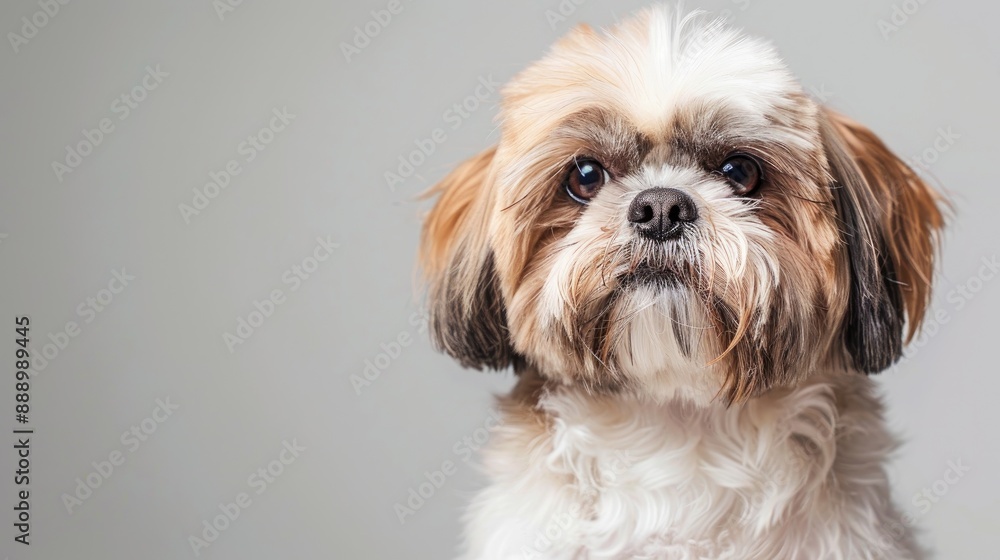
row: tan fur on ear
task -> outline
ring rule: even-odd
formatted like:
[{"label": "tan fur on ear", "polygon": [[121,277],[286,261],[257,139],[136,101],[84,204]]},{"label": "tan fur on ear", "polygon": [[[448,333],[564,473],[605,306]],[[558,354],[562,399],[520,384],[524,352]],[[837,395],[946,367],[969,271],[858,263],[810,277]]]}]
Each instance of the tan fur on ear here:
[{"label": "tan fur on ear", "polygon": [[474,233],[469,230],[476,198],[481,195],[496,151],[494,146],[467,160],[461,164],[436,185],[423,194],[422,198],[430,198],[439,197],[435,205],[425,219],[423,230],[420,256],[422,269],[428,278],[443,272],[459,238]]},{"label": "tan fur on ear", "polygon": [[851,119],[832,111],[827,111],[827,116],[844,141],[882,209],[882,219],[880,224],[901,291],[908,321],[907,342],[911,339],[919,328],[930,300],[930,291],[938,243],[938,234],[945,222],[940,208],[944,203],[943,199],[905,163],[888,149],[885,145],[870,129]]}]

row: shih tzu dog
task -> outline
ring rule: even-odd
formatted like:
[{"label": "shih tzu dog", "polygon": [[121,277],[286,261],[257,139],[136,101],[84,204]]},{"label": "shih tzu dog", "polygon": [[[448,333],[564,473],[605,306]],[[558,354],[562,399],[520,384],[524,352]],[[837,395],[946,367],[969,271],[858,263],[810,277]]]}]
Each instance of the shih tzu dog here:
[{"label": "shih tzu dog", "polygon": [[460,165],[433,190],[439,196],[425,223],[421,259],[427,282],[434,343],[466,367],[516,370],[519,384],[499,404],[504,422],[494,430],[481,460],[491,483],[475,498],[466,524],[467,559],[915,559],[924,554],[891,499],[884,464],[893,447],[871,375],[890,367],[919,327],[927,307],[938,232],[942,225],[941,198],[866,127],[818,104],[807,95],[771,46],[698,14],[678,16],[658,6],[603,32],[579,26],[503,88],[499,143]]}]

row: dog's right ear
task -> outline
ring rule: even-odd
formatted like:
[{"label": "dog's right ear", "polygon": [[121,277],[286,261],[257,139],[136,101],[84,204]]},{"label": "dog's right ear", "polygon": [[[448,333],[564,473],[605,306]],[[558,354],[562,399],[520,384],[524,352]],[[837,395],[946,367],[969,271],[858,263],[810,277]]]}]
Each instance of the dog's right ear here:
[{"label": "dog's right ear", "polygon": [[498,283],[493,254],[488,242],[489,215],[494,177],[493,162],[496,151],[495,146],[464,162],[427,193],[427,197],[439,197],[424,223],[421,247],[421,264],[428,287],[429,322],[432,340],[441,349],[459,361],[464,367],[502,369],[511,364],[514,354],[509,338],[505,307]]}]

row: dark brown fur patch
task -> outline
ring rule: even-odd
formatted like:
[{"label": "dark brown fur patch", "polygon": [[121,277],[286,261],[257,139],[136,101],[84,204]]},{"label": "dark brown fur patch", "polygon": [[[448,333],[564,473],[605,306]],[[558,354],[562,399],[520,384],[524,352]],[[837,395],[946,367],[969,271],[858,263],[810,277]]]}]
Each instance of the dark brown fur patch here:
[{"label": "dark brown fur patch", "polygon": [[[477,283],[471,287],[452,281],[444,281],[438,289],[444,292],[431,294],[433,303],[430,309],[430,327],[432,339],[438,347],[460,362],[462,366],[477,369],[488,368],[498,370],[508,367],[514,361],[514,352],[511,348],[505,308],[497,284],[497,279],[492,254],[485,258]],[[460,292],[471,289],[471,294]]]}]

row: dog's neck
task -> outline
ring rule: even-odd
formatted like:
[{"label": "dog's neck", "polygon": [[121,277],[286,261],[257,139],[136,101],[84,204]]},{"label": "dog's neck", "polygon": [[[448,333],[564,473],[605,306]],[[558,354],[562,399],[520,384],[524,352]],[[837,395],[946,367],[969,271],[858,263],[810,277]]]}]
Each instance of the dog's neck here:
[{"label": "dog's neck", "polygon": [[[681,552],[707,558],[807,558],[818,550],[845,550],[843,558],[919,558],[909,532],[899,529],[899,516],[892,506],[883,464],[895,444],[883,426],[881,407],[870,380],[852,372],[817,374],[798,387],[776,390],[743,404],[700,406],[679,402],[656,403],[628,394],[596,394],[577,387],[552,385],[530,371],[522,371],[519,385],[501,404],[505,420],[485,451],[482,461],[493,482],[474,504],[469,528],[470,546],[497,546],[497,531],[505,533],[505,552],[525,558],[686,558]],[[491,553],[469,558],[504,558]]]}]

